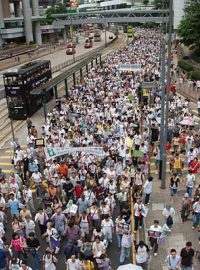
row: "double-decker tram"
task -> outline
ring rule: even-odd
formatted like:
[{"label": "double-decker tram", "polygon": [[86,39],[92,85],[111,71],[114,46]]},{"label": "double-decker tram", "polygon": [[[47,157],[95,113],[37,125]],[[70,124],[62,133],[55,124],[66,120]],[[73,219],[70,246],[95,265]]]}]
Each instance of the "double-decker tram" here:
[{"label": "double-decker tram", "polygon": [[128,26],[127,30],[128,38],[133,38],[134,36],[134,32],[132,26]]},{"label": "double-decker tram", "polygon": [[[41,60],[39,61],[30,62],[17,68],[13,68],[4,73],[3,75],[5,90],[9,113],[9,117],[16,120],[25,119],[30,116],[38,110],[42,105],[42,95],[35,95],[34,92],[37,88],[48,81],[52,78],[51,65],[50,61],[46,60]],[[53,88],[51,88],[45,91],[46,102],[53,98]]]}]

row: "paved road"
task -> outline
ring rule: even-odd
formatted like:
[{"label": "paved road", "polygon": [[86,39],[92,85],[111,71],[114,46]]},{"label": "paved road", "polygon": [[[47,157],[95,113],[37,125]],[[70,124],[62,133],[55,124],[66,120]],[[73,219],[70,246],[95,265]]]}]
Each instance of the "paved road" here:
[{"label": "paved road", "polygon": [[[64,50],[57,51],[48,55],[41,57],[38,58],[41,60],[50,60],[51,62],[51,66],[54,67],[58,65],[63,63],[68,60],[73,59],[73,55],[66,55],[66,49],[62,49]],[[100,47],[105,44],[105,33],[102,32],[101,38],[103,39],[99,42],[93,42],[93,47],[88,49],[85,49],[84,46],[86,38],[87,37],[79,36],[79,44],[77,44],[76,48],[76,52],[75,56],[78,56],[90,51],[91,51],[96,48]],[[9,69],[4,69],[6,70],[1,71],[0,80],[0,86],[3,85],[3,80],[2,73]],[[112,33],[107,31],[106,40],[107,43],[111,42],[111,41],[108,36]],[[15,66],[16,68],[21,66],[21,64]],[[30,58],[28,62],[31,61],[31,58]]]}]

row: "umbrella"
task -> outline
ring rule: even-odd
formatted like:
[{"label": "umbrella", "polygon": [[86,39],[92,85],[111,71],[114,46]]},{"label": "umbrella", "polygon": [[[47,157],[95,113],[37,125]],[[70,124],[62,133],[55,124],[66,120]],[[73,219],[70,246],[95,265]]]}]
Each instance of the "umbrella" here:
[{"label": "umbrella", "polygon": [[117,270],[143,270],[143,268],[139,266],[131,264],[126,264],[128,265],[122,265],[117,268]]},{"label": "umbrella", "polygon": [[179,123],[182,125],[193,126],[194,124],[192,120],[188,119],[184,119]]}]

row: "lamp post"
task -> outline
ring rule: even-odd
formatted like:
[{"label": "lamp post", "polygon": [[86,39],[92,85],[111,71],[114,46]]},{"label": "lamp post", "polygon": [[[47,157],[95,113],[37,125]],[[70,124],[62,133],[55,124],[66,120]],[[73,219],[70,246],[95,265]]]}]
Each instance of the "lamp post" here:
[{"label": "lamp post", "polygon": [[161,185],[161,189],[165,189],[166,187],[166,163],[167,159],[166,152],[167,134],[168,128],[168,118],[169,100],[169,96],[171,79],[170,77],[171,59],[172,39],[172,35],[173,15],[173,0],[170,0],[170,7],[169,22],[169,26],[168,45],[168,50],[167,69],[167,86],[165,98],[165,110],[162,106],[162,113],[164,113],[164,120],[164,124],[162,128],[163,134],[163,140],[161,137],[163,147],[161,148],[162,152],[161,154],[162,166]]}]

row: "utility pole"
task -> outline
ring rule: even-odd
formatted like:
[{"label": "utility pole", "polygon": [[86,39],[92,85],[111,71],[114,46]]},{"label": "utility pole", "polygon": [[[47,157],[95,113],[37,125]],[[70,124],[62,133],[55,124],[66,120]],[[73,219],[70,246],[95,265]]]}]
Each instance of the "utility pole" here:
[{"label": "utility pole", "polygon": [[160,152],[159,171],[159,178],[161,181],[162,177],[162,173],[163,157],[165,145],[163,143],[165,123],[165,41],[162,35],[161,40],[161,116],[160,135]]},{"label": "utility pole", "polygon": [[170,7],[169,22],[169,26],[168,45],[168,50],[167,69],[167,84],[165,104],[165,115],[163,141],[161,137],[163,148],[164,148],[163,151],[161,159],[162,159],[162,172],[161,185],[161,189],[165,189],[166,187],[166,163],[167,159],[166,152],[167,134],[168,128],[168,118],[169,100],[170,86],[171,80],[170,76],[171,60],[172,39],[172,35],[173,17],[173,0],[170,0]]}]

